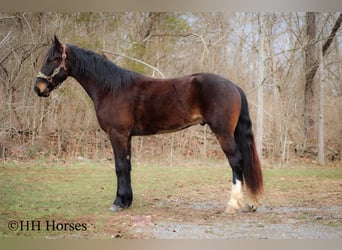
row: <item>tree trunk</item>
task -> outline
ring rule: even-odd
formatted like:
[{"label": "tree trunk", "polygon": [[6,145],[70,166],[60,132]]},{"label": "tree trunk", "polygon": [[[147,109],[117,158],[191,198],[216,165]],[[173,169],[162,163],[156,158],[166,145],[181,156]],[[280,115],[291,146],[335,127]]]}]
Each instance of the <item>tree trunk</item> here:
[{"label": "tree trunk", "polygon": [[319,46],[317,50],[315,41],[317,34],[316,13],[312,12],[308,12],[306,15],[306,33],[308,40],[308,44],[304,50],[305,58],[305,85],[304,108],[304,115],[305,137],[306,141],[312,141],[314,138],[314,134],[313,130],[314,126],[314,100],[315,98],[313,81],[318,68],[320,63],[320,61],[317,55],[317,52],[322,53],[322,61],[326,54],[332,42],[335,37],[337,32],[341,25],[342,21],[342,14],[341,12],[332,29],[328,38],[324,43],[325,44]]},{"label": "tree trunk", "polygon": [[[324,62],[323,51],[322,49],[319,49],[319,59],[320,63],[319,72],[319,96],[318,117],[318,160],[321,165],[325,165],[324,138],[324,70],[325,66]],[[320,39],[319,44],[319,48],[322,48],[322,39]],[[321,17],[320,23],[322,23],[323,25],[322,14]]]},{"label": "tree trunk", "polygon": [[308,41],[307,40],[307,45],[304,51],[305,59],[305,84],[304,107],[304,119],[305,137],[306,141],[312,141],[314,138],[314,132],[313,134],[314,124],[314,101],[314,77],[317,70],[316,62],[317,58],[316,53],[316,48],[315,44],[317,27],[316,26],[316,13],[312,12],[306,12],[306,33]]},{"label": "tree trunk", "polygon": [[263,99],[263,94],[264,96],[263,89],[264,76],[265,68],[264,64],[265,58],[265,52],[264,48],[265,38],[264,15],[263,17],[261,12],[258,16],[259,32],[259,44],[258,48],[259,56],[259,78],[257,92],[257,109],[256,132],[256,146],[259,156],[261,162],[262,160],[262,156],[263,134],[263,127],[264,115],[263,108],[264,110]]}]

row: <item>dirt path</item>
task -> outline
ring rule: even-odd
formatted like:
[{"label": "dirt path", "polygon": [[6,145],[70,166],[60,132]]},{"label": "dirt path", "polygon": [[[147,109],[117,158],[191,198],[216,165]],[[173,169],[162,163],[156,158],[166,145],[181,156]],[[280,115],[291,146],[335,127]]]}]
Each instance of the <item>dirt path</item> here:
[{"label": "dirt path", "polygon": [[180,215],[189,214],[188,218],[180,216],[178,221],[171,218],[161,218],[157,215],[138,216],[132,217],[133,223],[131,233],[136,234],[140,234],[146,238],[171,239],[237,239],[241,238],[258,239],[335,239],[342,238],[342,206],[326,207],[279,207],[275,208],[267,207],[260,207],[256,213],[240,213],[233,215],[228,215],[224,213],[225,204],[192,203],[184,206],[180,206],[174,211]]}]

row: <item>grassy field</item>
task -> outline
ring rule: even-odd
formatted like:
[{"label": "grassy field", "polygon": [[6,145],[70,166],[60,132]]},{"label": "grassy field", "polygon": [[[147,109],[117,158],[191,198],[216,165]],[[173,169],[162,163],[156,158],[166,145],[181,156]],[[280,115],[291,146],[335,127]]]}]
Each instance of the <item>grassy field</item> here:
[{"label": "grassy field", "polygon": [[[116,190],[116,181],[113,163],[83,161],[70,163],[35,162],[25,163],[16,162],[2,163],[0,169],[1,197],[0,238],[151,238],[151,228],[168,223],[188,222],[197,225],[213,225],[223,220],[236,220],[240,217],[250,219],[243,214],[235,215],[231,218],[223,212],[230,193],[231,181],[231,172],[229,168],[215,165],[208,167],[165,167],[156,165],[146,166],[133,165],[132,182],[134,194],[134,200],[131,208],[119,213],[109,212]],[[277,167],[268,166],[264,169],[265,193],[260,205],[261,209],[252,216],[266,223],[274,223],[285,218],[263,212],[263,208],[271,210],[275,208],[283,207],[290,210],[299,207],[321,208],[342,206],[342,167],[321,167],[297,164],[291,167]],[[308,212],[292,215],[301,221],[336,227],[342,226],[341,213],[326,216],[318,214],[314,221]],[[317,216],[324,216],[320,220]]]}]

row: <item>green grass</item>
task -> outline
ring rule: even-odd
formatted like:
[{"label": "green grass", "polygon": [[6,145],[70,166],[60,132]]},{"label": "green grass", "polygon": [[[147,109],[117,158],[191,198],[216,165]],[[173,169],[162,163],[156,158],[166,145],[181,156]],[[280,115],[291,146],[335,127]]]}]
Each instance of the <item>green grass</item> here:
[{"label": "green grass", "polygon": [[332,180],[342,180],[342,168],[324,168],[310,167],[312,168],[304,167],[300,167],[296,168],[282,168],[278,169],[274,168],[268,169],[264,172],[266,183],[269,187],[274,187],[278,186],[280,188],[285,191],[296,188],[302,188],[303,184],[310,183],[310,180],[315,179],[316,183],[317,182],[327,179]]},{"label": "green grass", "polygon": [[[169,205],[168,199],[195,200],[199,202],[211,200],[220,201],[229,199],[231,172],[229,168],[216,166],[206,167],[165,167],[157,165],[145,166],[133,166],[132,177],[132,182],[134,193],[134,201],[130,209],[118,214],[113,214],[109,209],[116,193],[116,181],[113,163],[106,162],[100,163],[95,162],[55,163],[41,161],[32,163],[2,163],[0,169],[1,198],[0,233],[0,238],[48,238],[52,237],[63,238],[107,238],[114,232],[121,232],[132,216],[149,214],[154,209],[152,206],[156,200]],[[304,167],[297,168],[268,168],[264,169],[265,187],[266,191],[273,195],[271,191],[279,191],[285,193],[291,191],[299,191],[307,184],[319,186],[321,181],[342,180],[342,168],[326,168]],[[85,232],[79,231],[62,231],[48,232],[44,230],[38,231],[10,231],[7,224],[12,220],[34,220],[41,221],[52,220],[65,223],[87,223],[89,229]],[[268,202],[266,198],[265,204],[276,204],[277,199]],[[168,211],[172,217],[172,206]],[[293,197],[293,203],[300,202]]]},{"label": "green grass", "polygon": [[[13,236],[13,232],[9,232],[7,228],[7,224],[9,220],[34,220],[45,221],[51,219],[58,221],[66,221],[74,219],[81,216],[93,215],[99,215],[109,208],[110,202],[113,197],[112,191],[114,190],[114,173],[113,169],[90,163],[85,166],[80,166],[76,164],[69,165],[59,164],[42,164],[25,166],[20,164],[11,164],[1,168],[0,180],[1,186],[1,234],[4,236]],[[38,237],[43,236],[44,232],[37,234],[31,234]],[[30,232],[19,232],[19,237]]]}]

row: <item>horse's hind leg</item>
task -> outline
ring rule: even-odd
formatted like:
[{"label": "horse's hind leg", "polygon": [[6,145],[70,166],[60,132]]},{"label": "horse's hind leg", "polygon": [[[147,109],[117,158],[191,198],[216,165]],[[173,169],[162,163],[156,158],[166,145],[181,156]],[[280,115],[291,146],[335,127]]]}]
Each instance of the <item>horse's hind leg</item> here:
[{"label": "horse's hind leg", "polygon": [[216,136],[227,158],[232,169],[232,185],[231,196],[229,201],[227,205],[226,212],[235,212],[239,209],[245,207],[245,204],[243,200],[242,183],[242,171],[240,163],[241,159],[241,154],[235,141],[233,135],[227,134],[220,134],[216,133]]}]

